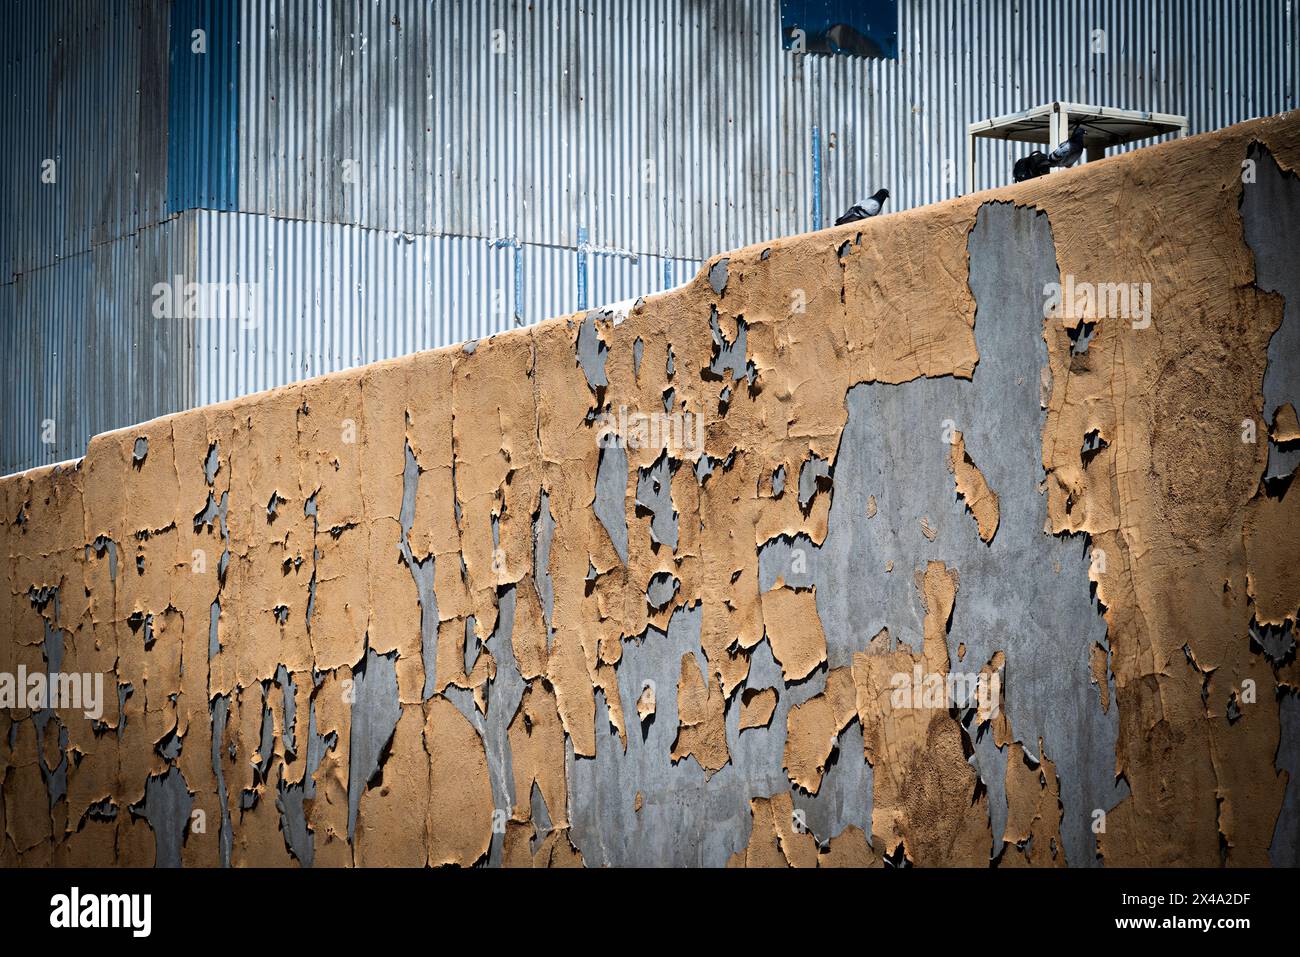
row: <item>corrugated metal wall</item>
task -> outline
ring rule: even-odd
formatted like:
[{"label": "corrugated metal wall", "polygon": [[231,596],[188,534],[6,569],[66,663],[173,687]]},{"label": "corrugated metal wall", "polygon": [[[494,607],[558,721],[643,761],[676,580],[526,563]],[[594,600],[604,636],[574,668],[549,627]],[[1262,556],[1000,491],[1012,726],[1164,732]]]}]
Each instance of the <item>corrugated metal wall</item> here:
[{"label": "corrugated metal wall", "polygon": [[173,213],[193,208],[236,210],[238,201],[239,7],[231,0],[171,0],[169,39],[168,135],[168,211]]},{"label": "corrugated metal wall", "polygon": [[[677,285],[694,275],[699,263],[538,246],[496,246],[475,238],[410,236],[346,225],[292,221],[256,215],[193,210],[118,242],[106,243],[0,286],[0,352],[16,373],[0,381],[5,426],[0,437],[0,474],[81,456],[89,436],[138,421],[332,371],[458,341],[485,337],[508,327],[575,310],[579,285],[586,287],[589,305],[611,303]],[[193,282],[201,292],[232,284],[248,293],[247,310],[199,307],[197,316],[184,315],[185,287]],[[159,316],[165,294],[173,297],[169,314]]]},{"label": "corrugated metal wall", "polygon": [[143,0],[39,0],[5,0],[0,45],[4,58],[3,84],[0,88],[0,138],[6,163],[0,194],[0,282],[11,282],[17,273],[26,273],[159,222],[166,217],[168,7]]},{"label": "corrugated metal wall", "polygon": [[192,323],[182,319],[156,319],[153,314],[153,286],[175,273],[193,274],[194,224],[197,213],[192,213],[63,259],[0,286],[0,353],[4,358],[6,374],[0,380],[4,424],[0,425],[0,474],[82,456],[90,435],[193,406],[195,362]]},{"label": "corrugated metal wall", "polygon": [[[1193,133],[1296,107],[1300,52],[1298,0],[974,0],[899,0],[898,61],[783,53],[778,0],[549,0],[330,2],[323,0],[9,1],[1,134],[11,163],[0,196],[0,317],[10,360],[0,461],[5,470],[79,454],[88,435],[195,402],[216,401],[317,373],[469,337],[677,284],[714,252],[829,223],[845,206],[886,184],[894,211],[964,192],[967,123],[1058,99],[1188,114]],[[144,350],[151,284],[178,274],[189,282],[254,284],[260,324],[201,319],[181,350],[167,333],[156,361]],[[1006,182],[1017,147],[983,141],[979,147],[976,189]],[[56,446],[39,443],[29,424],[42,408],[73,410]],[[208,58],[181,58],[195,23],[210,29]],[[93,379],[73,372],[99,364],[132,372]],[[39,184],[40,162],[56,158],[58,186]],[[179,213],[183,227],[156,225],[188,207],[239,212]],[[82,329],[116,330],[92,344]]]},{"label": "corrugated metal wall", "polygon": [[[1020,0],[900,0],[898,61],[782,53],[778,2],[639,0],[534,2],[331,4],[313,0],[274,0],[244,6],[241,90],[241,209],[295,218],[347,222],[393,230],[487,237],[512,235],[525,242],[575,246],[580,228],[598,245],[689,260],[814,226],[813,137],[818,130],[824,175],[819,194],[828,218],[885,184],[897,210],[966,192],[966,124],[1058,99],[1188,115],[1193,133],[1296,107],[1300,28],[1293,0]],[[980,145],[976,189],[1005,183],[1017,148],[991,142]]]},{"label": "corrugated metal wall", "polygon": [[409,235],[340,224],[296,221],[251,214],[197,213],[197,260],[194,278],[199,284],[245,283],[252,307],[247,313],[206,318],[195,322],[196,403],[214,402],[295,380],[453,342],[481,338],[511,327],[578,309],[579,273],[584,273],[590,306],[611,303],[682,283],[697,271],[699,263],[568,250],[551,246],[494,244],[474,237]]}]

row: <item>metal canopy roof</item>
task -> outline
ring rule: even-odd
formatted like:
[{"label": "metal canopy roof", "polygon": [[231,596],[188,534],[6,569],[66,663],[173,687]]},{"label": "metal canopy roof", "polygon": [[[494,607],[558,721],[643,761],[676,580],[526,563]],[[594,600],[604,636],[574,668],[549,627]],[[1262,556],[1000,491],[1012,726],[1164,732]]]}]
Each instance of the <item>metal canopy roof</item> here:
[{"label": "metal canopy roof", "polygon": [[1066,114],[1071,126],[1083,125],[1085,129],[1085,147],[1104,148],[1171,133],[1185,133],[1189,124],[1186,117],[1173,114],[1125,110],[1065,102],[1054,102],[1023,111],[969,124],[968,131],[969,136],[1032,143],[1053,144],[1052,125],[1054,114]]}]

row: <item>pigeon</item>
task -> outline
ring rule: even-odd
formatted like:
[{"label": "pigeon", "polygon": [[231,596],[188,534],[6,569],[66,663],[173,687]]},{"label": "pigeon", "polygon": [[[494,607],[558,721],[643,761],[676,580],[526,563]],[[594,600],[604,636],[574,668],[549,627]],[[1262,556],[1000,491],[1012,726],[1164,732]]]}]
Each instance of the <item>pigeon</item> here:
[{"label": "pigeon", "polygon": [[1058,167],[1069,167],[1074,165],[1083,153],[1085,132],[1083,126],[1078,126],[1072,132],[1067,140],[1056,147],[1048,156],[1051,165]]},{"label": "pigeon", "polygon": [[855,204],[841,216],[835,220],[835,225],[841,225],[878,215],[889,196],[889,191],[885,189],[880,189],[868,199],[861,204]]},{"label": "pigeon", "polygon": [[1050,171],[1051,163],[1047,155],[1040,151],[1036,150],[1016,161],[1013,167],[1013,180],[1018,183],[1045,175]]}]

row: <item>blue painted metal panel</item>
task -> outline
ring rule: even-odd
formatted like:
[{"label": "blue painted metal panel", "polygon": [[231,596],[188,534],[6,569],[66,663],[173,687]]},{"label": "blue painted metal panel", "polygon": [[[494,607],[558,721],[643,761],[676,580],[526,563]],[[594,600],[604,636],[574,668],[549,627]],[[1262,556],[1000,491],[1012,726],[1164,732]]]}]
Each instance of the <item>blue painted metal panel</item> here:
[{"label": "blue painted metal panel", "polygon": [[233,0],[173,0],[169,48],[168,213],[195,208],[234,210],[238,207],[239,27],[239,5]]},{"label": "blue painted metal panel", "polygon": [[809,53],[837,54],[890,59],[898,59],[898,0],[781,0],[782,44],[785,50],[794,49]]}]

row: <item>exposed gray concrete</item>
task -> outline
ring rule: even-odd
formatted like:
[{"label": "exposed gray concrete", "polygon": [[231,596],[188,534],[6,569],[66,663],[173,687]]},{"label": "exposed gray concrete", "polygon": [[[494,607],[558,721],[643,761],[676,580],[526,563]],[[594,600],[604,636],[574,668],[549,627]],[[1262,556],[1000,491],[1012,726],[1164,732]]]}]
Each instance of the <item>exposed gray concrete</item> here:
[{"label": "exposed gray concrete", "polygon": [[92,552],[100,559],[107,554],[109,563],[110,581],[116,581],[118,561],[117,543],[101,534],[89,545],[85,546],[85,554],[88,559]]},{"label": "exposed gray concrete", "polygon": [[365,655],[353,674],[353,695],[349,744],[349,773],[348,788],[349,810],[348,827],[349,841],[353,840],[358,809],[361,796],[380,770],[382,757],[392,737],[401,714],[395,665],[396,652],[384,655],[377,654],[373,649],[367,648]]},{"label": "exposed gray concrete", "polygon": [[322,555],[321,550],[314,545],[315,536],[319,533],[319,514],[316,499],[319,489],[304,501],[304,516],[312,518],[313,528],[312,573],[308,584],[308,599],[305,611],[305,623],[307,631],[311,632],[314,615],[317,584],[318,563]]},{"label": "exposed gray concrete", "polygon": [[[750,799],[794,791],[781,766],[789,708],[825,689],[823,672],[788,689],[765,641],[754,650],[748,686],[780,688],[777,708],[768,727],[739,731],[739,690],[727,705],[726,723],[731,762],[709,779],[693,756],[674,764],[670,756],[678,730],[677,689],[683,654],[690,652],[704,677],[709,667],[699,643],[702,612],[698,605],[674,611],[667,634],[652,627],[642,637],[627,641],[617,673],[627,735],[626,754],[617,734],[604,719],[607,699],[597,690],[597,756],[591,759],[568,756],[571,833],[588,866],[721,866],[748,843],[751,826]],[[869,832],[871,772],[862,757],[862,739],[855,723],[841,738],[841,759],[827,772],[817,797],[794,793],[795,807],[804,810],[810,831],[823,842],[853,823]],[[656,688],[656,715],[640,734],[636,703],[647,681]],[[643,809],[635,811],[636,793],[642,793]]]},{"label": "exposed gray concrete", "polygon": [[678,516],[673,507],[671,496],[671,483],[674,466],[665,451],[650,467],[639,469],[635,498],[635,504],[638,510],[646,510],[652,514],[651,531],[652,541],[666,545],[675,553],[678,542]]},{"label": "exposed gray concrete", "polygon": [[209,636],[208,649],[209,661],[220,652],[221,648],[219,637],[219,623],[221,611],[220,599],[213,601],[209,607],[209,625],[208,632]]},{"label": "exposed gray concrete", "polygon": [[710,266],[708,276],[708,281],[715,295],[720,297],[724,295],[728,280],[728,271],[729,257],[722,257]]},{"label": "exposed gray concrete", "polygon": [[292,758],[297,752],[295,736],[296,709],[295,686],[292,676],[282,663],[277,669],[275,680],[275,685],[281,690],[284,721],[284,727],[282,738],[286,755]]},{"label": "exposed gray concrete", "polygon": [[127,699],[134,693],[134,687],[132,683],[119,681],[117,685],[118,697],[118,708],[119,722],[117,726],[117,736],[120,741],[125,730],[128,720],[125,707]]},{"label": "exposed gray concrete", "polygon": [[420,561],[411,560],[408,566],[416,585],[421,612],[421,654],[425,678],[422,690],[422,699],[427,700],[433,695],[435,686],[438,619],[438,610],[434,588],[435,557],[431,555]]},{"label": "exposed gray concrete", "polygon": [[[228,522],[229,497],[228,492],[223,492],[220,499],[216,498],[210,489],[204,509],[194,516],[194,531],[205,528],[218,530],[221,537],[223,549],[217,568],[218,584],[217,593],[210,607],[208,652],[211,661],[222,649],[219,633],[219,623],[221,610],[220,595],[230,560]],[[205,469],[205,473],[211,486],[220,464],[217,454],[217,443],[212,443]],[[310,602],[307,621],[310,625]]]},{"label": "exposed gray concrete", "polygon": [[175,726],[156,744],[155,750],[166,762],[173,762],[181,755],[183,748],[183,740],[177,732],[177,728]]},{"label": "exposed gray concrete", "polygon": [[480,643],[475,633],[476,617],[471,615],[466,619],[464,632],[463,667],[466,675],[471,673],[479,657],[480,651]]},{"label": "exposed gray concrete", "polygon": [[[48,706],[33,713],[30,717],[36,733],[38,763],[47,792],[49,809],[53,809],[58,802],[66,797],[68,766],[67,747],[70,735],[55,710]],[[61,673],[65,642],[65,633],[52,625],[50,619],[58,620],[60,600],[57,587],[33,592],[30,596],[35,611],[51,615],[43,620],[44,637],[43,644],[43,656],[46,668],[47,688],[53,688]],[[46,736],[52,732],[59,741],[59,759],[53,768],[46,763]],[[16,725],[16,721],[11,727],[11,732]]]},{"label": "exposed gray concrete", "polygon": [[729,341],[722,332],[716,307],[711,310],[710,325],[714,348],[714,353],[709,369],[711,373],[722,376],[729,370],[735,382],[744,380],[752,386],[757,374],[755,365],[748,360],[747,345],[747,325],[743,319],[737,318],[737,332],[734,340]]},{"label": "exposed gray concrete", "polygon": [[1270,862],[1275,867],[1300,867],[1300,693],[1293,691],[1283,695],[1279,701],[1280,713],[1280,737],[1276,759],[1277,770],[1288,772],[1289,779],[1270,847]]},{"label": "exposed gray concrete", "polygon": [[538,784],[534,782],[530,794],[530,816],[534,829],[534,835],[530,842],[531,852],[535,854],[539,846],[553,829],[553,822],[546,804],[545,799]]},{"label": "exposed gray concrete", "polygon": [[1268,625],[1261,625],[1253,619],[1248,627],[1252,647],[1262,654],[1275,666],[1281,666],[1289,662],[1294,655],[1296,645],[1291,624],[1286,621],[1282,626]]},{"label": "exposed gray concrete", "polygon": [[593,509],[609,536],[621,560],[626,564],[628,557],[628,532],[626,510],[628,463],[626,451],[620,444],[610,443],[600,449]]},{"label": "exposed gray concrete", "polygon": [[605,367],[608,354],[608,347],[600,337],[592,313],[588,313],[581,324],[577,339],[577,358],[589,386],[593,391],[608,385]]},{"label": "exposed gray concrete", "polygon": [[825,460],[813,454],[801,464],[798,485],[798,501],[801,509],[807,510],[813,498],[819,490],[830,486],[831,470],[830,464]]},{"label": "exposed gray concrete", "polygon": [[211,700],[211,758],[213,771],[217,781],[219,804],[221,811],[219,838],[219,859],[221,867],[229,867],[233,842],[233,836],[228,804],[228,797],[221,755],[228,716],[230,699],[228,695],[218,695]]},{"label": "exposed gray concrete", "polygon": [[[1042,493],[1040,370],[1047,360],[1042,331],[1042,287],[1058,278],[1047,217],[1005,204],[985,204],[969,240],[971,285],[978,307],[975,330],[980,360],[971,382],[950,378],[917,380],[897,386],[859,385],[848,392],[848,420],[835,461],[835,482],[826,543],[818,549],[805,537],[775,540],[762,548],[759,587],[770,588],[779,574],[793,586],[817,585],[817,607],[827,638],[830,667],[843,667],[883,627],[918,653],[922,646],[924,607],[913,576],[931,560],[942,560],[961,575],[948,641],[953,671],[977,672],[999,649],[1006,653],[1005,704],[1014,734],[1037,759],[1040,736],[1060,775],[1063,838],[1070,864],[1096,864],[1092,810],[1112,808],[1128,790],[1114,785],[1118,710],[1102,711],[1097,688],[1092,683],[1088,656],[1094,643],[1107,647],[1105,622],[1090,595],[1088,546],[1083,537],[1045,535],[1046,503]],[[948,464],[951,428],[963,432],[967,451],[1001,499],[1001,525],[988,546],[978,539],[977,524],[957,496]],[[977,740],[973,760],[989,793],[996,856],[1007,809],[1001,789],[1006,757],[985,734]],[[865,518],[871,494],[879,506],[875,518]],[[922,518],[937,534],[932,542],[921,533]],[[964,662],[956,654],[961,642],[967,647]]]},{"label": "exposed gray concrete", "polygon": [[551,626],[554,601],[554,589],[549,569],[550,550],[556,524],[549,506],[549,495],[543,489],[540,494],[538,512],[533,521],[533,573],[534,581],[542,606],[543,617],[547,632],[547,649],[550,650],[553,638]]},{"label": "exposed gray concrete", "polygon": [[92,805],[87,810],[85,818],[102,821],[112,821],[116,820],[118,810],[111,798],[106,798]]},{"label": "exposed gray concrete", "polygon": [[266,681],[261,683],[263,709],[257,760],[254,763],[257,779],[265,782],[274,754],[274,716],[271,704],[271,681]]},{"label": "exposed gray concrete", "polygon": [[680,581],[669,572],[659,572],[652,576],[646,592],[648,604],[650,608],[657,611],[665,607],[675,596],[680,586]]},{"label": "exposed gray concrete", "polygon": [[416,458],[408,442],[405,446],[404,478],[402,502],[399,512],[400,539],[398,543],[399,554],[409,570],[416,586],[421,613],[421,654],[425,677],[421,699],[426,700],[433,696],[436,680],[436,661],[438,618],[438,607],[434,587],[435,557],[431,555],[420,557],[414,555],[410,547],[409,534],[414,521],[416,497],[420,472]]},{"label": "exposed gray concrete", "polygon": [[204,473],[206,481],[209,486],[213,485],[216,476],[220,468],[219,443],[214,441],[210,444],[208,452],[203,464]]},{"label": "exposed gray concrete", "polygon": [[[518,797],[515,793],[508,729],[517,711],[525,689],[525,685],[513,652],[512,638],[516,601],[515,586],[508,586],[499,595],[497,625],[485,646],[496,662],[496,674],[485,690],[487,701],[486,715],[479,712],[471,692],[465,689],[450,687],[444,693],[482,738],[486,754],[495,810],[505,811],[504,817],[510,817]],[[491,866],[501,862],[503,832],[494,831],[487,861]]]},{"label": "exposed gray concrete", "polygon": [[[1255,183],[1242,183],[1241,212],[1245,241],[1254,253],[1257,285],[1260,289],[1280,294],[1285,300],[1283,320],[1270,341],[1263,385],[1265,423],[1260,430],[1260,436],[1272,424],[1278,407],[1289,402],[1300,413],[1300,180],[1293,174],[1284,173],[1267,150],[1257,144],[1249,150],[1248,159],[1254,162]],[[1281,446],[1270,440],[1266,478],[1271,480],[1290,476],[1300,464],[1300,441]]]},{"label": "exposed gray concrete", "polygon": [[160,775],[151,775],[147,780],[144,800],[141,804],[130,808],[132,814],[146,819],[154,834],[156,851],[155,868],[179,868],[181,864],[181,851],[189,824],[193,800],[180,768],[173,766]]},{"label": "exposed gray concrete", "polygon": [[311,867],[314,862],[314,834],[307,825],[305,801],[316,798],[315,775],[326,752],[334,747],[337,741],[337,733],[333,732],[326,736],[319,735],[317,724],[314,696],[309,705],[309,723],[306,760],[302,780],[288,784],[282,776],[278,784],[277,806],[280,812],[282,830],[287,848],[304,867]]},{"label": "exposed gray concrete", "polygon": [[[1288,402],[1300,412],[1300,178],[1282,171],[1270,153],[1260,145],[1252,145],[1247,157],[1253,164],[1255,182],[1242,182],[1240,207],[1245,241],[1254,254],[1257,287],[1280,295],[1284,301],[1283,320],[1269,342],[1263,386],[1264,430],[1272,425],[1278,408]],[[1281,729],[1275,766],[1290,775],[1270,849],[1270,859],[1274,866],[1300,866],[1300,697],[1290,692],[1279,699]],[[1282,627],[1260,626],[1252,620],[1249,631],[1251,647],[1276,666],[1291,660],[1296,652],[1296,640],[1289,622]],[[1284,480],[1293,475],[1300,464],[1300,441],[1280,445],[1270,439],[1266,480]],[[1281,494],[1300,494],[1281,481]]]}]

